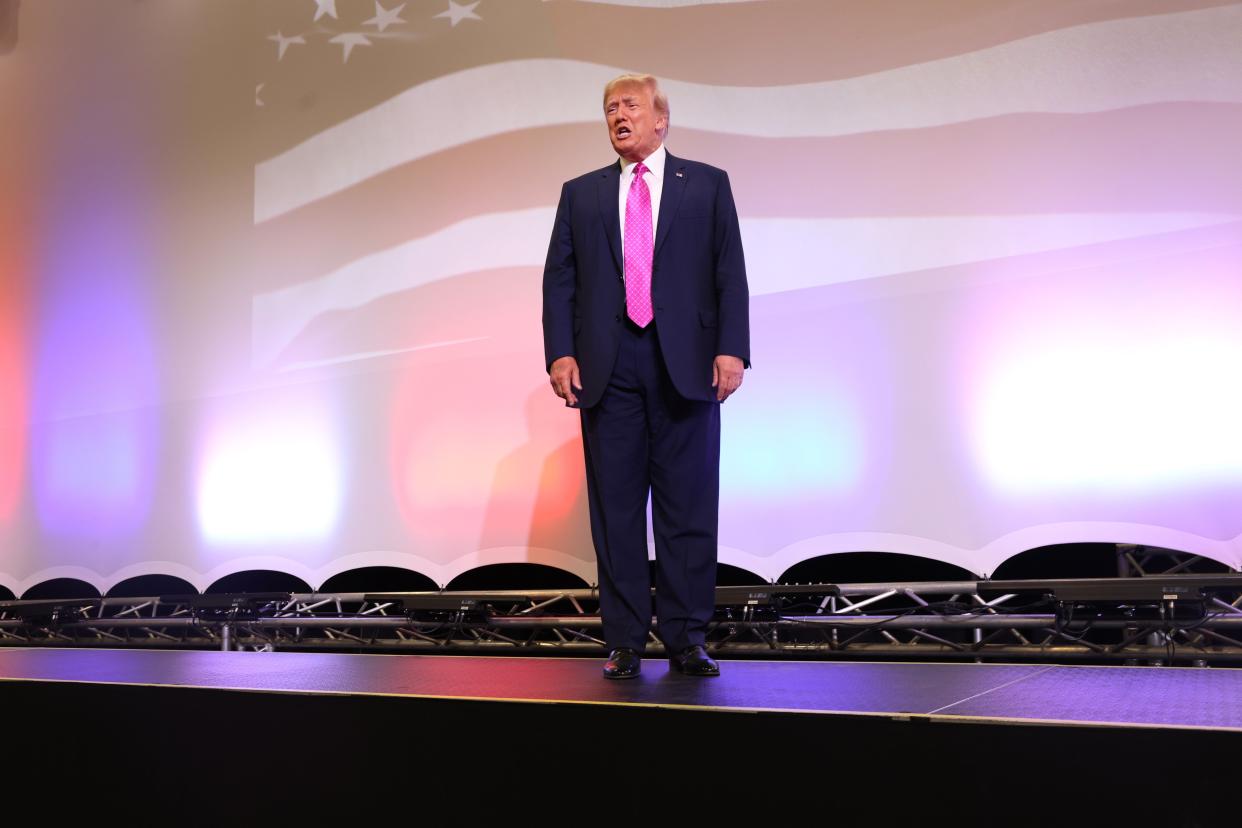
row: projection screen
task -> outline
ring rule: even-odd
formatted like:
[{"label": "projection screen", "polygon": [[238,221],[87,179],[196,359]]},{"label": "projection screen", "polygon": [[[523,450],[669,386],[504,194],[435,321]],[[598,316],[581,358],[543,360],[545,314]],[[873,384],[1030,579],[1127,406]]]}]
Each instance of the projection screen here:
[{"label": "projection screen", "polygon": [[0,48],[0,131],[0,530],[0,584],[18,595],[48,578],[77,577],[103,590],[140,573],[175,575],[202,589],[225,574],[259,568],[292,573],[315,587],[341,571],[383,564],[421,572],[440,584],[485,563],[536,562],[594,581],[578,420],[548,388],[541,347],[539,286],[560,183],[613,161],[600,109],[604,81],[627,70],[657,74],[671,101],[669,151],[727,169],[738,205],[751,293],[753,368],[723,410],[720,560],[770,580],[810,557],[852,551],[898,552],[948,562],[983,577],[1018,552],[1049,544],[1095,541],[1159,545],[1242,566],[1242,3],[1210,0],[734,0],[487,0],[76,2],[13,3]]}]

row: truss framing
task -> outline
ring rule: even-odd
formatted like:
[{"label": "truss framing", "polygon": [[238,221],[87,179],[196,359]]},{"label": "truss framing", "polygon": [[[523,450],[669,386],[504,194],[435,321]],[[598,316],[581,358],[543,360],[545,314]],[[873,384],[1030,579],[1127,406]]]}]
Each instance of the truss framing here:
[{"label": "truss framing", "polygon": [[[1225,578],[1225,586],[1186,600],[1142,602],[1067,602],[1012,593],[988,598],[989,581],[785,585],[721,588],[707,643],[717,655],[784,658],[868,658],[1073,661],[1203,665],[1242,663],[1242,579]],[[230,650],[309,650],[539,654],[600,654],[604,648],[595,589],[541,589],[468,592],[254,594],[0,602],[0,647],[216,648]],[[1172,582],[1191,576],[1198,559],[1161,550],[1119,546],[1119,575]],[[658,653],[662,646],[653,634],[649,651]]]}]

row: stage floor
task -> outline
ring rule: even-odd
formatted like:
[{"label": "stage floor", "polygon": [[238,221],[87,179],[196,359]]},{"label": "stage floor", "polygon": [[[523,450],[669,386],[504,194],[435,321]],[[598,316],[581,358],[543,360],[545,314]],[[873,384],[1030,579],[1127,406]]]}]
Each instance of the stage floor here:
[{"label": "stage floor", "polygon": [[0,649],[0,682],[63,683],[279,693],[517,702],[732,712],[759,712],[1005,723],[1234,731],[1242,730],[1242,670],[1185,668],[742,660],[721,661],[722,677],[701,680],[670,672],[662,659],[646,659],[639,679],[613,682],[600,677],[601,658],[504,657],[72,649],[39,649]]}]

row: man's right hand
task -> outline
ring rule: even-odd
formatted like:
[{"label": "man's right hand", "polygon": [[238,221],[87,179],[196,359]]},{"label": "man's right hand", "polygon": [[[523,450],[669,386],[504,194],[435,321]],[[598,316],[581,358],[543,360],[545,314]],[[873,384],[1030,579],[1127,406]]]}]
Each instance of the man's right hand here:
[{"label": "man's right hand", "polygon": [[573,406],[577,404],[577,398],[576,393],[582,390],[578,364],[573,356],[566,356],[557,359],[551,365],[549,375],[552,387],[557,396],[565,399],[568,405]]}]

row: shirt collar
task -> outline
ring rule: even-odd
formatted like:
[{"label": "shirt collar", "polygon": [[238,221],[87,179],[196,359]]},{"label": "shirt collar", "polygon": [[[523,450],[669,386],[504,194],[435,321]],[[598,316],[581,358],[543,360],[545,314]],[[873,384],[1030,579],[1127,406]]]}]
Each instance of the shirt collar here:
[{"label": "shirt collar", "polygon": [[[642,161],[657,180],[663,180],[666,157],[666,150],[661,142],[661,145],[646,158]],[[625,177],[630,175],[634,166],[638,163],[621,158],[621,176]]]}]

